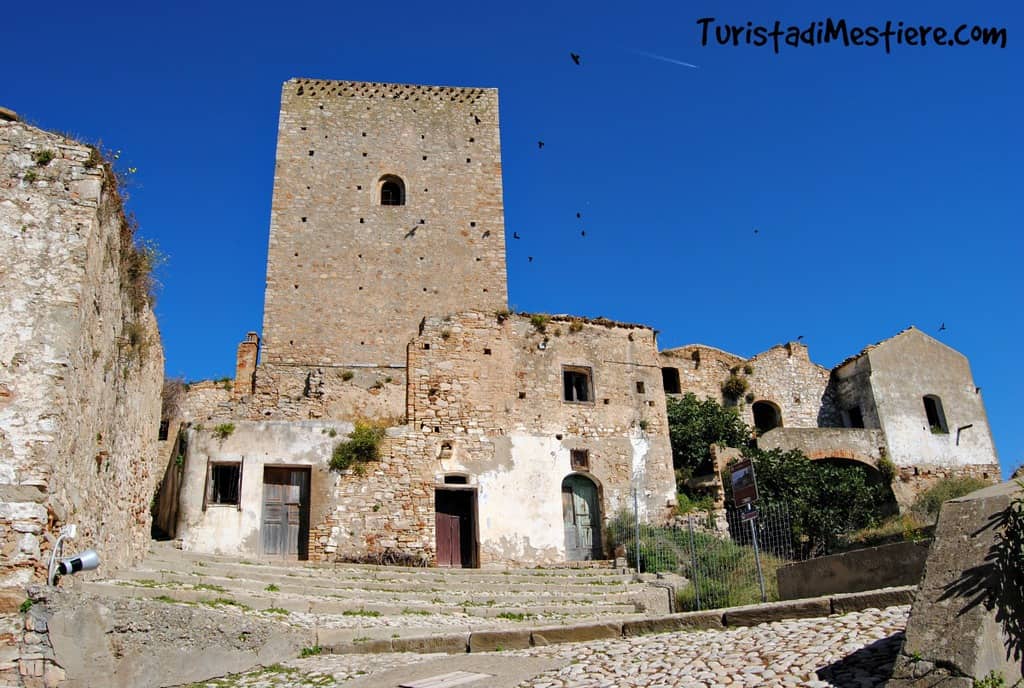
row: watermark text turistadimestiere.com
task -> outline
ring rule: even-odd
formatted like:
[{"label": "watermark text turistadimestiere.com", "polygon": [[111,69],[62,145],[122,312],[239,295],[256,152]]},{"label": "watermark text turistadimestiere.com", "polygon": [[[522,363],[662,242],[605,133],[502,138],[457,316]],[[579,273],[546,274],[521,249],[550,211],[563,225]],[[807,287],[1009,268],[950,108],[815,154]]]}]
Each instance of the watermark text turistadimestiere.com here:
[{"label": "watermark text turistadimestiere.com", "polygon": [[965,46],[976,44],[1006,48],[1008,30],[1004,27],[984,27],[976,25],[960,24],[954,28],[914,24],[888,20],[882,25],[852,26],[844,19],[835,20],[830,18],[803,25],[785,25],[777,19],[772,26],[756,24],[749,21],[744,24],[719,23],[715,17],[704,17],[697,20],[702,48],[709,45],[766,47],[770,45],[777,55],[783,46],[792,48],[839,43],[846,47],[883,47],[888,54],[894,46],[926,47],[931,46]]}]

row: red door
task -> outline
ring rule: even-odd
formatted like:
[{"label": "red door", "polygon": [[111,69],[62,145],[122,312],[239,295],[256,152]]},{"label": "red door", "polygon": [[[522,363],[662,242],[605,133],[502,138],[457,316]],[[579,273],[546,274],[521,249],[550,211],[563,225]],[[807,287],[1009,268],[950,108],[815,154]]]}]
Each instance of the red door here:
[{"label": "red door", "polygon": [[437,566],[442,567],[462,567],[460,520],[458,515],[437,512],[435,518],[437,536]]}]

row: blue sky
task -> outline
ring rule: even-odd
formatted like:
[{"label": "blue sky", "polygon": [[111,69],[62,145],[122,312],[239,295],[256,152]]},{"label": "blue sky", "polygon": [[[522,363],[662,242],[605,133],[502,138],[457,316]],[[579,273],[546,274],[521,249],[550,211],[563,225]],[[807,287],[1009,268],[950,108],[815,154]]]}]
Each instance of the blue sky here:
[{"label": "blue sky", "polygon": [[[1004,474],[1024,460],[1024,440],[1016,430],[1020,379],[1024,182],[1024,95],[1020,41],[1023,9],[1011,2],[905,4],[801,2],[506,3],[313,3],[299,0],[288,3],[15,3],[5,9],[0,35],[5,55],[0,101],[40,127],[68,132],[122,151],[121,165],[135,167],[129,202],[145,236],[156,240],[169,257],[157,306],[170,374],[195,379],[233,374],[235,347],[248,330],[260,330],[280,86],[290,76],[499,88],[500,98],[510,301],[519,310],[575,313],[649,324],[659,330],[662,348],[699,341],[747,356],[803,334],[813,359],[827,367],[912,323],[967,355],[984,395]],[[830,18],[858,26],[898,22],[955,28],[961,24],[1007,28],[1007,47],[970,46],[812,47],[701,46],[698,18],[733,24],[800,25]],[[696,69],[650,56],[691,63]]]}]

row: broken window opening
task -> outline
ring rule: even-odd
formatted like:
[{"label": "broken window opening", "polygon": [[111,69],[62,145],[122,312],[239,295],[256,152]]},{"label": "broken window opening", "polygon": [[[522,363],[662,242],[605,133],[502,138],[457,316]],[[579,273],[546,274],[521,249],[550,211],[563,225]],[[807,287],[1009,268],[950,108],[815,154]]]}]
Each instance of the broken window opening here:
[{"label": "broken window opening", "polygon": [[170,420],[161,420],[158,431],[158,441],[165,441],[168,439],[169,427]]},{"label": "broken window opening", "polygon": [[242,471],[241,463],[210,463],[206,500],[208,505],[223,505],[240,506],[240,490]]},{"label": "broken window opening", "polygon": [[941,399],[936,395],[925,395],[923,399],[928,424],[933,434],[948,434],[948,428],[942,405]]},{"label": "broken window opening", "polygon": [[570,451],[571,459],[571,466],[573,470],[589,471],[589,450],[585,449],[574,449]]},{"label": "broken window opening", "polygon": [[846,410],[847,420],[847,427],[852,428],[864,428],[864,421],[860,406],[855,406]]},{"label": "broken window opening", "polygon": [[663,384],[665,393],[670,394],[677,394],[681,393],[680,379],[678,369],[673,367],[664,367],[662,371]]},{"label": "broken window opening", "polygon": [[592,378],[591,369],[587,367],[573,367],[563,366],[563,399],[568,402],[585,403],[593,401]]}]

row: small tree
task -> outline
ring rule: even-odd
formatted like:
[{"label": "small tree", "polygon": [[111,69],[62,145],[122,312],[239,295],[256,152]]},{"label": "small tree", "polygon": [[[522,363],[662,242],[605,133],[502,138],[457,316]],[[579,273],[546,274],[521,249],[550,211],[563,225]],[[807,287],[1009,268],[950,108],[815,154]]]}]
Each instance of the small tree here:
[{"label": "small tree", "polygon": [[670,439],[678,487],[683,492],[686,480],[695,475],[704,475],[714,471],[711,461],[710,446],[715,443],[733,447],[745,447],[750,442],[751,432],[734,409],[723,407],[713,399],[699,400],[693,393],[687,393],[681,398],[667,397],[667,408]]}]

